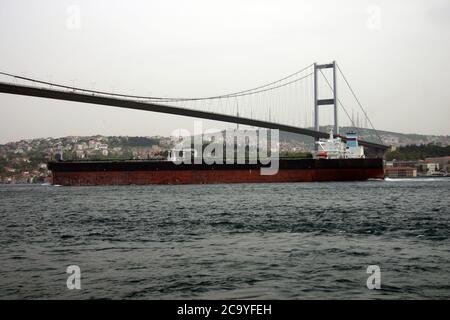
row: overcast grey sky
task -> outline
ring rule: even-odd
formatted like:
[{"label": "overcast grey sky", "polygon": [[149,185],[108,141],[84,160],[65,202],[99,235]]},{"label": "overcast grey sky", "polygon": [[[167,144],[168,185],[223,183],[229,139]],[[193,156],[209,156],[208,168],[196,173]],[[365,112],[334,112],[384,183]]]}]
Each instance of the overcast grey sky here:
[{"label": "overcast grey sky", "polygon": [[[110,91],[159,96],[207,96],[245,89],[277,79],[314,62],[324,63],[336,60],[344,69],[359,97],[368,110],[372,121],[377,128],[408,133],[449,134],[450,104],[450,0],[397,0],[375,1],[347,0],[275,1],[209,0],[187,1],[128,1],[0,0],[0,70],[56,82]],[[193,119],[107,107],[0,94],[0,143],[19,139],[54,136],[102,134],[107,135],[168,135],[176,128],[192,128]]]}]

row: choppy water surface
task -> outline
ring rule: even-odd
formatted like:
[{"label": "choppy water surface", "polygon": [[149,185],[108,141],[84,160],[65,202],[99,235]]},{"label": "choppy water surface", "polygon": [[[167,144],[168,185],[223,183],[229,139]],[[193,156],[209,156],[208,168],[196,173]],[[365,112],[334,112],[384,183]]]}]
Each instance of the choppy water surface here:
[{"label": "choppy water surface", "polygon": [[[200,298],[254,298],[297,299],[342,298],[357,299],[388,298],[450,298],[450,242],[449,201],[450,179],[424,179],[344,183],[249,184],[219,185],[90,187],[61,187],[32,185],[0,187],[0,298],[56,299],[121,298],[133,299]],[[67,265],[78,265],[81,269],[81,290],[67,290]],[[368,290],[366,285],[368,265],[378,265],[381,269],[381,290]]]}]

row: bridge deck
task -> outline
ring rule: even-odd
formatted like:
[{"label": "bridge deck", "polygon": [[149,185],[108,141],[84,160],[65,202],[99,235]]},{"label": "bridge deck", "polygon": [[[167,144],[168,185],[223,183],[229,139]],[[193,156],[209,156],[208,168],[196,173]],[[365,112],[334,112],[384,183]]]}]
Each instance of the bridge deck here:
[{"label": "bridge deck", "polygon": [[[272,129],[305,135],[317,138],[327,138],[328,134],[323,132],[270,122],[228,115],[188,109],[166,105],[123,99],[114,98],[110,96],[105,96],[89,94],[74,91],[74,92],[43,88],[0,82],[0,92],[4,93],[53,99],[109,106],[162,113],[185,116],[232,123],[237,123],[257,127]],[[378,150],[386,150],[388,146],[367,141],[359,140],[359,144],[366,147]],[[340,136],[344,141],[346,140],[344,136]]]}]

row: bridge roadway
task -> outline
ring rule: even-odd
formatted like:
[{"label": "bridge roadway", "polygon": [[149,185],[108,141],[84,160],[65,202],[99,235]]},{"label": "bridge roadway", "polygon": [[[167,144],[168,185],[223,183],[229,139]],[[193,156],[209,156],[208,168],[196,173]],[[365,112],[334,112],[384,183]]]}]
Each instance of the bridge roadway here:
[{"label": "bridge roadway", "polygon": [[[110,106],[138,110],[148,111],[199,118],[239,124],[270,129],[278,129],[282,131],[305,135],[317,138],[327,138],[328,134],[323,132],[270,122],[228,115],[195,110],[154,103],[143,102],[121,98],[116,98],[111,96],[88,94],[81,91],[66,91],[28,86],[14,84],[10,83],[0,82],[0,92],[3,93],[52,99],[85,103]],[[388,146],[367,141],[359,140],[359,144],[371,149],[382,151],[388,150]],[[345,137],[338,135],[345,141]]]}]

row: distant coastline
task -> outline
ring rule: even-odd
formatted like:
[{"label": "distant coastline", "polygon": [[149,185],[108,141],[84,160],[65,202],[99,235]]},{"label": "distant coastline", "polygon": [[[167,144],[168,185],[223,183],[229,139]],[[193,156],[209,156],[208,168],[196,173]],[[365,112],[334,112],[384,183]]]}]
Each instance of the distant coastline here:
[{"label": "distant coastline", "polygon": [[[54,159],[56,155],[62,153],[65,159],[95,159],[99,160],[114,159],[166,159],[168,150],[172,148],[178,137],[153,136],[149,137],[107,136],[96,135],[94,136],[72,136],[56,138],[42,138],[21,140],[0,145],[0,183],[48,183],[51,173],[47,168],[47,162]],[[388,160],[422,159],[429,157],[449,155],[450,136],[407,134],[383,131],[378,131],[385,144],[394,146],[396,150],[387,156]],[[286,155],[312,151],[313,146],[313,139],[302,135],[280,132],[280,153]],[[357,131],[362,139],[370,141],[377,141],[377,135],[373,129],[342,127],[342,131]],[[408,150],[408,145],[432,145],[426,150],[438,150],[437,153],[423,153],[414,157],[414,153],[402,152],[402,150]],[[325,132],[332,127],[325,126],[320,129]],[[404,154],[405,158],[398,156]]]}]

